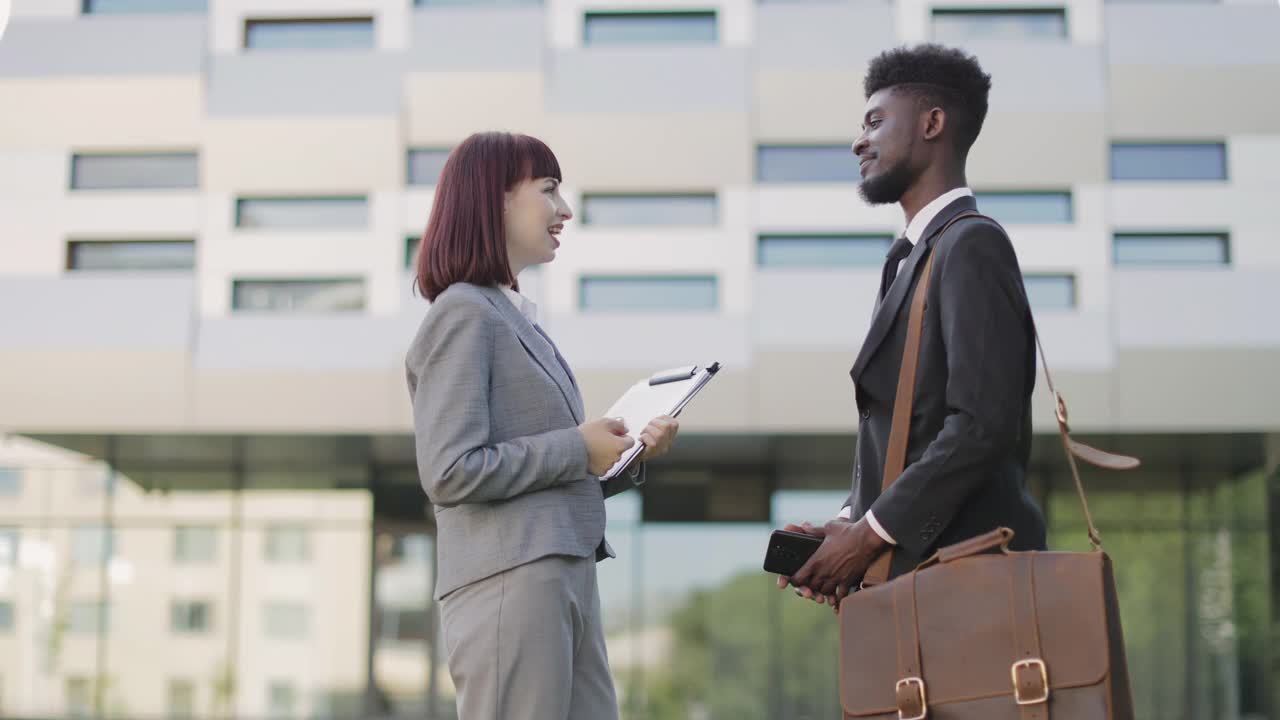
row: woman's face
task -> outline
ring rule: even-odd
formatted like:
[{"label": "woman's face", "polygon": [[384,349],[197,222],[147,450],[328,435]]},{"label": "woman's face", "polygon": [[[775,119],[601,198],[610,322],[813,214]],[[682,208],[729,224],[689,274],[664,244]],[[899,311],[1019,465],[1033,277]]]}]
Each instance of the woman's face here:
[{"label": "woman's face", "polygon": [[517,275],[529,266],[549,262],[555,258],[555,251],[560,245],[558,238],[565,222],[574,216],[560,193],[558,180],[552,177],[525,179],[506,194],[504,219],[508,254],[512,272]]}]

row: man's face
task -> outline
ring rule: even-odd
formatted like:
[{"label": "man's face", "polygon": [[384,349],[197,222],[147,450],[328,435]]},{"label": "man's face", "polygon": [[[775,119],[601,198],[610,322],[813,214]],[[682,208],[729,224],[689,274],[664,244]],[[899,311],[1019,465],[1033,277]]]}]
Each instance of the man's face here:
[{"label": "man's face", "polygon": [[894,93],[890,87],[874,93],[868,100],[863,122],[863,135],[853,144],[853,152],[859,159],[862,176],[859,192],[868,203],[875,205],[897,203],[919,176],[921,166],[916,157],[920,111],[915,98],[909,93]]}]

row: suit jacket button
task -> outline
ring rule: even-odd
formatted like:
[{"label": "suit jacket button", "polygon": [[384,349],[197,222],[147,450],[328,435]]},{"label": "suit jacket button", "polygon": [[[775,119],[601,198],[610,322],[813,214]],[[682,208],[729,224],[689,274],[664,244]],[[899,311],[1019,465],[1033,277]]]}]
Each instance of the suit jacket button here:
[{"label": "suit jacket button", "polygon": [[868,410],[863,409],[861,413],[861,418],[865,420],[869,418],[869,410]]}]

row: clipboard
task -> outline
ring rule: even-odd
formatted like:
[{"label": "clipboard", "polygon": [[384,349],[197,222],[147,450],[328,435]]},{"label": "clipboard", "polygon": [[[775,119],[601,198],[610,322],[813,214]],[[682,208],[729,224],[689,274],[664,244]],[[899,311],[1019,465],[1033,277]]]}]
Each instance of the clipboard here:
[{"label": "clipboard", "polygon": [[628,434],[636,443],[625,452],[619,461],[600,477],[601,481],[610,480],[626,470],[645,448],[638,436],[654,418],[664,415],[677,417],[694,396],[705,387],[721,368],[721,364],[716,362],[705,368],[694,365],[664,370],[636,383],[621,396],[606,413],[605,417],[621,418],[628,428]]}]

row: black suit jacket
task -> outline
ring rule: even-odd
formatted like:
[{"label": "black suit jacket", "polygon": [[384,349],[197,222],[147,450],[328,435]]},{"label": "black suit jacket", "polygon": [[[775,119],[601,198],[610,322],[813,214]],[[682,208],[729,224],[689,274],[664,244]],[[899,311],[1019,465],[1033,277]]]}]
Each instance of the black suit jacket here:
[{"label": "black suit jacket", "polygon": [[[860,414],[853,485],[849,501],[855,521],[872,509],[878,522],[897,542],[890,576],[909,571],[939,548],[1005,525],[1016,532],[1011,548],[1042,549],[1046,546],[1044,517],[1025,488],[1032,431],[1030,411],[1036,361],[1033,325],[1019,266],[1011,242],[998,226],[979,218],[963,218],[941,235],[939,231],[954,215],[977,208],[973,197],[963,197],[946,206],[929,224],[876,313],[851,373]],[[886,492],[881,491],[898,375],[904,352],[910,302],[930,251],[935,257],[927,297],[905,471]]]}]

